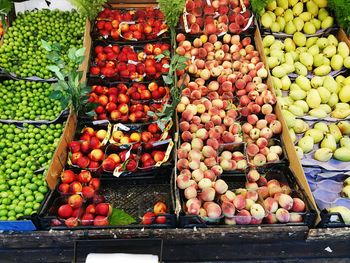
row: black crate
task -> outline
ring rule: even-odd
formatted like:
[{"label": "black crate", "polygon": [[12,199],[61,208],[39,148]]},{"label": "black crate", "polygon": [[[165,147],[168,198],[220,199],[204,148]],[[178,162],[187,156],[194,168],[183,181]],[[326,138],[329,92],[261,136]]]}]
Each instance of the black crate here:
[{"label": "black crate", "polygon": [[[40,228],[44,230],[53,229],[59,230],[74,229],[90,229],[113,228],[130,228],[134,229],[149,228],[172,228],[176,227],[176,218],[174,212],[174,206],[173,189],[170,183],[172,175],[169,173],[152,178],[139,178],[139,180],[125,179],[116,180],[115,178],[101,178],[101,186],[98,192],[101,195],[105,197],[107,203],[110,203],[113,207],[124,210],[127,213],[136,219],[136,223],[129,225],[90,226],[78,226],[73,228],[69,228],[65,226],[52,226],[52,220],[58,220],[58,217],[54,214],[57,209],[54,205],[60,195],[57,189],[58,185],[55,190],[51,193],[40,212],[39,216],[40,224]],[[141,224],[141,220],[144,213],[153,210],[153,205],[158,201],[162,201],[168,206],[168,213],[163,215],[166,217],[166,223],[162,224],[155,224],[147,225]]]},{"label": "black crate", "polygon": [[[288,184],[292,191],[291,196],[301,198],[305,202],[306,208],[306,212],[302,213],[303,221],[298,223],[291,222],[289,223],[267,224],[265,223],[258,225],[262,227],[267,226],[271,227],[296,226],[306,226],[310,228],[313,226],[316,218],[316,211],[314,207],[303,189],[298,184],[292,171],[286,166],[274,166],[276,167],[264,168],[259,169],[259,172],[265,174],[268,180],[275,179],[283,183]],[[236,225],[232,226],[223,224],[223,217],[219,222],[211,223],[207,222],[199,216],[195,215],[188,215],[181,209],[179,216],[179,226],[185,228],[201,227],[204,228],[218,228],[241,227],[251,227],[257,225]],[[228,185],[230,190],[244,187],[246,180],[245,174],[237,175],[223,176],[219,177],[224,180]],[[177,189],[176,194],[177,202],[182,205],[184,204],[185,198],[182,190]]]}]

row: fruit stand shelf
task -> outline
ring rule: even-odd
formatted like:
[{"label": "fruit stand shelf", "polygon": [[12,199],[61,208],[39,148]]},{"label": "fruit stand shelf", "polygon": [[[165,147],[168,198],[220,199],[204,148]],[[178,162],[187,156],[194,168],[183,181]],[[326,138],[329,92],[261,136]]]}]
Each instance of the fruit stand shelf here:
[{"label": "fruit stand shelf", "polygon": [[[111,240],[137,238],[141,239],[148,238],[157,238],[163,240],[163,262],[198,262],[202,260],[209,262],[226,262],[249,260],[267,260],[271,262],[272,258],[280,262],[281,258],[285,260],[306,259],[321,260],[330,257],[338,262],[343,262],[339,259],[348,257],[348,245],[350,241],[350,229],[346,228],[340,229],[312,229],[308,231],[306,227],[289,227],[285,230],[271,227],[252,227],[250,228],[203,229],[192,230],[194,229],[140,230],[118,229],[78,231],[41,231],[29,233],[0,233],[1,244],[0,248],[1,262],[20,262],[24,258],[31,258],[31,261],[41,262],[72,262],[74,251],[74,243],[78,240]],[[80,258],[77,262],[83,262]]]}]

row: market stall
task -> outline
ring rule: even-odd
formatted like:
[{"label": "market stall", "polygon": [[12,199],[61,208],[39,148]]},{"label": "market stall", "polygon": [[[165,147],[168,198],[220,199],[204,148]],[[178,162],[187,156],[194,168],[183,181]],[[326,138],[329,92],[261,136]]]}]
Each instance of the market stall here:
[{"label": "market stall", "polygon": [[348,73],[350,66],[350,44],[337,3],[324,1],[218,1],[188,0],[156,3],[136,2],[116,3],[77,5],[77,11],[43,10],[27,11],[9,19],[0,49],[0,150],[0,212],[1,262],[16,262],[28,256],[35,262],[84,262],[88,253],[124,253],[157,255],[161,262],[185,262],[246,260],[348,258],[350,202],[350,87]]}]

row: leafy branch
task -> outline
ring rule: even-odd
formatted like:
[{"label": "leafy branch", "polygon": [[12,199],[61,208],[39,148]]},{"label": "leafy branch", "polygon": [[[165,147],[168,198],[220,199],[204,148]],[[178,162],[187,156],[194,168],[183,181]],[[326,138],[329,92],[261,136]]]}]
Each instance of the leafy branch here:
[{"label": "leafy branch", "polygon": [[328,7],[332,10],[333,10],[337,21],[340,27],[342,27],[347,34],[348,36],[350,33],[350,0],[328,0]]},{"label": "leafy branch", "polygon": [[260,15],[263,11],[266,6],[271,2],[273,1],[271,0],[251,0],[251,4],[253,12],[257,15]]},{"label": "leafy branch", "polygon": [[77,8],[78,12],[82,14],[83,16],[88,18],[90,21],[94,20],[100,11],[102,11],[103,7],[103,5],[108,1],[106,0],[68,0],[69,2]]},{"label": "leafy branch", "polygon": [[[47,67],[50,71],[54,72],[58,80],[57,82],[53,84],[53,90],[49,96],[52,99],[59,100],[62,108],[67,108],[68,106],[72,106],[74,111],[79,115],[85,112],[89,115],[94,115],[93,109],[95,105],[88,103],[90,88],[87,86],[85,81],[81,81],[84,72],[77,70],[67,70],[65,62],[61,58],[61,46],[57,43],[50,45],[46,40],[41,40],[43,48],[48,52],[47,58],[51,60],[54,64]],[[69,61],[79,65],[83,62],[85,58],[84,54],[85,48],[78,49],[74,47],[69,49],[68,54]]]},{"label": "leafy branch", "polygon": [[[159,126],[163,132],[164,128],[165,130],[165,125],[171,120],[176,110],[176,108],[181,99],[182,91],[184,87],[184,82],[182,82],[181,86],[177,87],[176,71],[186,69],[187,65],[188,57],[180,56],[176,53],[172,58],[169,65],[163,65],[169,68],[169,71],[167,75],[163,76],[163,81],[164,79],[165,84],[170,86],[171,103],[165,103],[163,106],[161,111],[155,112],[149,111],[148,114],[149,116],[158,118],[157,119],[158,128]],[[161,59],[170,55],[170,51],[165,51],[156,57],[156,59]]]}]

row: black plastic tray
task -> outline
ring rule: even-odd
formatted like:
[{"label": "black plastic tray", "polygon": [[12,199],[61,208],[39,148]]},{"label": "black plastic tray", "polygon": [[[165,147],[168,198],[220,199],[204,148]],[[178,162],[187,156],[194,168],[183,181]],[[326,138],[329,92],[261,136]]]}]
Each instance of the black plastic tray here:
[{"label": "black plastic tray", "polygon": [[317,226],[321,228],[341,228],[350,227],[350,224],[346,224],[340,213],[330,213],[326,210],[322,210],[320,214],[321,218],[321,221]]},{"label": "black plastic tray", "polygon": [[[130,228],[134,229],[151,228],[172,228],[176,227],[176,218],[174,212],[175,203],[174,205],[173,189],[170,183],[173,174],[167,173],[169,174],[163,174],[152,179],[148,178],[144,178],[139,180],[116,180],[113,178],[101,178],[101,186],[98,192],[99,194],[104,196],[107,203],[110,203],[113,207],[121,209],[135,218],[137,222],[135,224],[127,225],[111,225],[102,227],[100,226],[78,226],[73,228],[69,228],[65,226],[51,226],[51,221],[58,218],[54,215],[49,215],[49,212],[56,199],[60,194],[57,190],[58,184],[53,192],[52,192],[39,213],[40,227],[43,230],[54,229],[58,230],[77,229],[91,229],[114,228]],[[169,213],[164,215],[166,218],[166,224],[158,224],[146,225],[140,224],[142,215],[148,211],[152,211],[154,204],[158,201],[162,201],[167,205]]]},{"label": "black plastic tray", "polygon": [[[316,211],[310,200],[308,198],[305,192],[299,185],[296,180],[292,171],[286,166],[278,166],[273,168],[267,169],[259,169],[260,173],[265,173],[268,180],[277,179],[281,182],[288,183],[288,184],[292,190],[291,197],[298,197],[302,199],[305,203],[306,207],[306,211],[303,215],[303,222],[297,223],[261,224],[257,226],[264,227],[264,226],[273,227],[298,226],[306,226],[310,228],[312,227],[316,218]],[[192,215],[188,215],[184,213],[181,208],[179,215],[179,226],[183,228],[191,228],[195,227],[204,228],[220,228],[243,227],[255,227],[258,225],[226,225],[222,222],[218,223],[209,223],[203,220],[200,216]],[[241,188],[245,186],[246,179],[245,174],[238,175],[223,176],[219,177],[227,183],[230,189],[236,189]],[[183,191],[176,188],[176,194],[177,202],[182,205],[184,204],[184,198]]]}]

